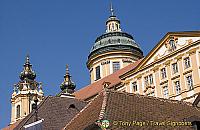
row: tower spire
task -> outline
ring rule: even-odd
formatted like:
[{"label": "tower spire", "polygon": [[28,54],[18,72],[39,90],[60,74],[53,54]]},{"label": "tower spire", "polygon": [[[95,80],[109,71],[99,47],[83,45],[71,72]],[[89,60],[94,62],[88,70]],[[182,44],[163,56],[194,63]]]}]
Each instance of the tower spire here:
[{"label": "tower spire", "polygon": [[69,69],[67,63],[66,66],[66,72],[65,77],[68,76],[69,76]]},{"label": "tower spire", "polygon": [[24,68],[23,70],[20,74],[20,79],[22,80],[26,79],[33,80],[36,78],[36,73],[32,70],[32,66],[30,62],[30,58],[28,54],[26,57],[26,59],[24,65],[23,64]]},{"label": "tower spire", "polygon": [[60,87],[62,91],[65,91],[70,94],[73,93],[76,86],[75,84],[71,79],[71,77],[69,73],[68,65],[66,65],[66,74],[64,76],[64,80],[60,86]]},{"label": "tower spire", "polygon": [[29,62],[30,58],[29,54],[27,54],[26,59],[25,65],[26,64],[30,64],[30,60]]},{"label": "tower spire", "polygon": [[121,32],[120,24],[120,20],[114,15],[114,11],[112,1],[110,4],[110,9],[111,15],[106,22],[107,30],[106,28],[106,33],[117,32]]},{"label": "tower spire", "polygon": [[111,16],[114,16],[114,11],[113,7],[112,2],[111,0],[110,6]]}]

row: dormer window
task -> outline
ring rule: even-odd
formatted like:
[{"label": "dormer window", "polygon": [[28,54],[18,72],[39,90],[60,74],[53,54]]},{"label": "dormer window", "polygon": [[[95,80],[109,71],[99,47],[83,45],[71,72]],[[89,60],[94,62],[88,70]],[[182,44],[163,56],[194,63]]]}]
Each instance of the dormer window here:
[{"label": "dormer window", "polygon": [[174,39],[172,39],[169,41],[170,47],[171,50],[175,50],[176,48],[175,42]]}]

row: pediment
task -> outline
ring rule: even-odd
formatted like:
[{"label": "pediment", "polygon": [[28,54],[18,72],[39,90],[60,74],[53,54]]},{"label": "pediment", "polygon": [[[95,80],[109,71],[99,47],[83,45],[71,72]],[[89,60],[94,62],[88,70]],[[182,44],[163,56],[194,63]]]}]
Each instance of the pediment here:
[{"label": "pediment", "polygon": [[[131,70],[120,76],[121,79],[125,79],[132,76],[133,75],[141,70],[146,68],[152,65],[153,66],[155,70],[158,66],[154,66],[155,65],[154,63],[158,62],[158,61],[167,57],[172,53],[174,54],[178,53],[181,49],[186,48],[188,47],[186,46],[191,46],[191,44],[193,44],[197,43],[198,40],[200,43],[200,31],[190,31],[188,32],[170,32],[165,35],[157,44],[147,55],[143,60],[142,58],[142,60],[137,67]],[[170,39],[171,40],[173,40],[176,47],[174,48],[171,47]]]},{"label": "pediment", "polygon": [[142,67],[144,67],[151,64],[164,57],[176,51],[177,51],[186,46],[188,46],[199,40],[200,40],[200,31],[196,32],[177,32],[179,33],[173,32],[167,33],[160,41],[150,52],[144,59],[140,65],[137,70]]}]

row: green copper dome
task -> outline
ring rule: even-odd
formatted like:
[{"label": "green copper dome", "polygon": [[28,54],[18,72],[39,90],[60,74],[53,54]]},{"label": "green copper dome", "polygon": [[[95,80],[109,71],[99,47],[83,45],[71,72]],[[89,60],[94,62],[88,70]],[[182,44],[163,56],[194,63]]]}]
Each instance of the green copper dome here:
[{"label": "green copper dome", "polygon": [[109,52],[116,51],[121,51],[130,52],[134,53],[137,57],[141,58],[143,57],[143,53],[139,45],[138,45],[130,34],[124,32],[116,31],[117,32],[112,32],[106,33],[100,36],[96,39],[94,44],[90,51],[90,53],[88,57],[88,61],[89,60],[93,57],[97,55],[98,55]]},{"label": "green copper dome", "polygon": [[95,59],[99,56],[101,56],[104,54],[112,54],[116,53],[127,54],[132,55],[132,58],[135,59],[139,59],[143,57],[143,53],[140,47],[135,41],[133,37],[129,34],[122,31],[120,25],[120,21],[114,14],[114,10],[111,4],[111,15],[106,22],[106,33],[101,35],[102,36],[97,37],[94,44],[91,49],[89,54],[88,59],[87,65],[89,65],[92,60]]}]

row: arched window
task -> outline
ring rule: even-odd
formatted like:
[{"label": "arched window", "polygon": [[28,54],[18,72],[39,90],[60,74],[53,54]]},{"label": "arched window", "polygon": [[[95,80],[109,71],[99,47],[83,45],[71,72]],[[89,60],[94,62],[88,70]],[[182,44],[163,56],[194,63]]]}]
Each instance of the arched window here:
[{"label": "arched window", "polygon": [[16,110],[16,117],[19,118],[20,116],[20,105],[17,105]]}]

